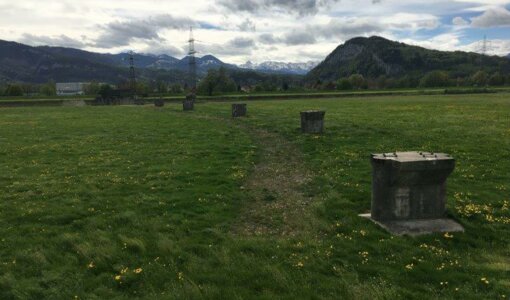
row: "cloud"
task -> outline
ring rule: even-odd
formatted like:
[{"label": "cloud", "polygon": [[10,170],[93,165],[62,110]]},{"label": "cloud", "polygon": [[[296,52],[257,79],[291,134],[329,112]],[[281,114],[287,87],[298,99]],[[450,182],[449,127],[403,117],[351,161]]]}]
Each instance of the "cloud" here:
[{"label": "cloud", "polygon": [[252,32],[256,31],[256,27],[255,23],[248,18],[244,20],[244,22],[239,25],[238,26],[239,30],[247,32],[248,31],[252,31]]},{"label": "cloud", "polygon": [[315,36],[312,32],[308,31],[291,31],[293,32],[287,34],[283,39],[284,42],[289,45],[296,45],[313,44],[317,41]]},{"label": "cloud", "polygon": [[262,34],[258,37],[258,41],[263,44],[273,44],[280,43],[281,41],[281,39],[275,37],[273,34],[269,33],[264,33],[266,34]]},{"label": "cloud", "polygon": [[452,24],[458,26],[464,26],[469,25],[469,22],[463,18],[461,17],[456,17],[452,20]]},{"label": "cloud", "polygon": [[302,16],[315,14],[322,8],[327,7],[339,1],[340,0],[217,0],[217,3],[235,12],[241,11],[254,13],[263,10],[274,10],[272,9],[282,10],[288,13],[296,13]]},{"label": "cloud", "polygon": [[231,40],[226,44],[227,47],[231,47],[239,49],[244,48],[251,48],[255,47],[255,43],[253,39],[249,38],[238,37]]},{"label": "cloud", "polygon": [[503,7],[493,8],[489,9],[479,16],[475,17],[471,19],[472,22],[472,26],[477,27],[485,28],[499,26],[510,26],[510,11]]},{"label": "cloud", "polygon": [[74,48],[81,48],[86,46],[86,43],[76,39],[71,38],[65,35],[61,35],[52,37],[48,36],[36,36],[25,32],[19,40],[19,42],[30,45],[37,46],[45,45],[46,46],[56,46]]},{"label": "cloud", "polygon": [[153,41],[158,40],[164,40],[160,37],[159,32],[164,29],[184,29],[190,26],[196,26],[197,24],[189,18],[183,17],[176,17],[166,14],[168,15],[159,15],[150,17],[145,20],[140,20],[118,21],[112,22],[102,27],[102,32],[96,41],[96,47],[103,48],[110,48],[130,45],[132,41],[137,40]]}]

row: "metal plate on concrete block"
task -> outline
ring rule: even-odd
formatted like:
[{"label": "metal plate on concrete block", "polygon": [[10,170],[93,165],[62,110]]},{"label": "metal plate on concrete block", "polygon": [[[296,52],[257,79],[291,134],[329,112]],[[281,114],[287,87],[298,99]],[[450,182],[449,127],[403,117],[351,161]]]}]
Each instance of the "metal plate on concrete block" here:
[{"label": "metal plate on concrete block", "polygon": [[362,214],[361,217],[369,219],[392,234],[399,236],[407,235],[412,236],[417,236],[435,233],[454,232],[464,232],[464,228],[458,223],[453,220],[445,218],[440,219],[420,220],[389,221],[377,221],[371,218],[371,214]]}]

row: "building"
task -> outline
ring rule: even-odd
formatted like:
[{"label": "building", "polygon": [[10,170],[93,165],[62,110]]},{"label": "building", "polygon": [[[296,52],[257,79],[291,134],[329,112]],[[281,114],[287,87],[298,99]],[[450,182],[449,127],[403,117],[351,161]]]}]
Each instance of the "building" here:
[{"label": "building", "polygon": [[56,83],[56,92],[58,96],[75,95],[83,95],[84,93],[84,88],[86,84],[87,83]]}]

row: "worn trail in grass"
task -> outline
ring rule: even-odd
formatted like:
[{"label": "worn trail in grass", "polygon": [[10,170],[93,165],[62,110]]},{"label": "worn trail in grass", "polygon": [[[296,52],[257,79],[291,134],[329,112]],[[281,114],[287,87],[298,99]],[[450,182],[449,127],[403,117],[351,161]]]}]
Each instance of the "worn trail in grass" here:
[{"label": "worn trail in grass", "polygon": [[244,125],[240,128],[248,131],[259,148],[259,159],[242,187],[249,196],[250,201],[244,205],[239,216],[239,221],[234,223],[233,232],[244,235],[267,236],[271,235],[292,236],[305,231],[310,221],[310,204],[313,199],[304,194],[305,185],[311,181],[312,176],[311,172],[306,166],[299,148],[278,134]]}]

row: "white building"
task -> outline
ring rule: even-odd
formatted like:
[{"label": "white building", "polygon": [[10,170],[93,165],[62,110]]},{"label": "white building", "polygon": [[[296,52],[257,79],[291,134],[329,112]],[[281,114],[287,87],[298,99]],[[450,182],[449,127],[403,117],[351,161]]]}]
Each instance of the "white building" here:
[{"label": "white building", "polygon": [[58,96],[73,95],[83,95],[84,93],[84,87],[87,83],[56,83],[56,92]]}]

